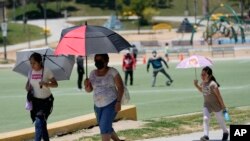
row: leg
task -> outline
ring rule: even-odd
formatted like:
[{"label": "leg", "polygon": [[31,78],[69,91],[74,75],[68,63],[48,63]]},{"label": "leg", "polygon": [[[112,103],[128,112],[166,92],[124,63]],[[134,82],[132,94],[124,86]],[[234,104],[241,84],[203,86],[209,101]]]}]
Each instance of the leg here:
[{"label": "leg", "polygon": [[153,78],[152,83],[152,87],[154,87],[156,82],[156,77],[159,71],[153,71]]},{"label": "leg", "polygon": [[170,81],[172,82],[173,81],[171,77],[169,75],[165,70],[166,69],[161,69],[160,72],[164,74],[169,80]]},{"label": "leg", "polygon": [[82,89],[82,85],[83,75],[83,70],[79,69],[78,69],[77,73],[78,71],[78,88],[81,89]]},{"label": "leg", "polygon": [[228,134],[228,131],[226,127],[226,124],[224,120],[222,111],[218,111],[220,112],[215,112],[215,115],[219,124],[225,134],[226,131]]},{"label": "leg", "polygon": [[114,141],[120,141],[120,140],[115,131],[111,133],[111,139]]},{"label": "leg", "polygon": [[133,70],[131,70],[130,72],[129,70],[130,80],[130,85],[133,85]]},{"label": "leg", "polygon": [[41,141],[41,139],[42,137],[44,141],[49,141],[49,137],[47,127],[47,123],[44,116],[38,116],[36,117],[35,126],[35,141]]},{"label": "leg", "polygon": [[111,135],[109,134],[103,134],[101,135],[102,137],[102,141],[110,141],[111,137]]},{"label": "leg", "polygon": [[40,118],[36,117],[35,120],[35,141],[41,141],[42,137],[42,120],[41,122]]},{"label": "leg", "polygon": [[125,85],[127,85],[128,75],[128,71],[125,71]]},{"label": "leg", "polygon": [[211,117],[209,112],[207,108],[205,107],[204,106],[203,113],[203,122],[204,134],[205,136],[209,136],[209,125],[210,117]]},{"label": "leg", "polygon": [[223,117],[223,113],[222,110],[218,112],[215,112],[215,115],[218,122],[220,126],[223,131],[223,134],[222,141],[227,141],[228,137],[228,131],[226,127],[226,124]]},{"label": "leg", "polygon": [[[115,101],[110,104],[102,108],[102,111],[100,116],[98,117],[100,117],[98,121],[99,121],[99,127],[101,131],[102,140],[104,141],[108,141],[113,137],[115,139],[116,139],[116,136],[119,140],[119,138],[112,133],[116,132],[114,130],[112,127],[112,124],[116,115],[115,109],[115,105],[116,101]],[[113,136],[111,135],[113,134]]]},{"label": "leg", "polygon": [[46,120],[43,120],[43,129],[42,127],[43,131],[43,140],[45,141],[49,141],[49,136],[47,128],[47,124]]}]

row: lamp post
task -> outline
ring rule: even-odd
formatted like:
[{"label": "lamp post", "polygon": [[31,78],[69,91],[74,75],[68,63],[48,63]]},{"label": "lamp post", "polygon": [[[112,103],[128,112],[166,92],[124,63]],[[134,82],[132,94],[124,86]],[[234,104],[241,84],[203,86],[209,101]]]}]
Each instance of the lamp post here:
[{"label": "lamp post", "polygon": [[7,53],[6,46],[7,32],[7,26],[8,26],[6,21],[5,21],[1,23],[2,35],[3,39],[4,51],[4,59],[7,60]]},{"label": "lamp post", "polygon": [[45,23],[44,27],[45,25],[44,33],[45,41],[45,45],[48,45],[47,36],[47,0],[44,0],[44,23],[45,21],[44,25]]},{"label": "lamp post", "polygon": [[13,11],[12,18],[15,22],[16,20],[16,0],[13,0]]},{"label": "lamp post", "polygon": [[7,31],[7,24],[5,16],[5,1],[0,1],[0,10],[2,14],[1,16],[2,20],[1,26],[2,32],[3,41],[4,49],[4,58],[7,62],[7,54],[6,45]]},{"label": "lamp post", "polygon": [[189,16],[189,11],[188,0],[186,0],[185,12],[184,13],[185,16]]},{"label": "lamp post", "polygon": [[194,12],[195,24],[196,26],[197,14],[197,0],[194,0]]}]

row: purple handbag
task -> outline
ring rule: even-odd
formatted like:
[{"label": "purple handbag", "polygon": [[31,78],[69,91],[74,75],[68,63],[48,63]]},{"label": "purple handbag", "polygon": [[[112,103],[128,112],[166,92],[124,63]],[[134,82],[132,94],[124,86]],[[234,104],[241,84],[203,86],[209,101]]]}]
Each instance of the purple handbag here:
[{"label": "purple handbag", "polygon": [[30,101],[26,100],[25,107],[26,110],[31,111],[33,108],[32,101]]}]

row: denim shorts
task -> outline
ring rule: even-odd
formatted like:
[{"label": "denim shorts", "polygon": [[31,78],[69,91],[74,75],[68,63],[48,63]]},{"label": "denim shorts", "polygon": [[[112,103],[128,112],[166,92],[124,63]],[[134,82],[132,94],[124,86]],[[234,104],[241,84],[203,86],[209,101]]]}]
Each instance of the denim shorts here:
[{"label": "denim shorts", "polygon": [[97,121],[98,122],[101,134],[110,134],[115,131],[114,130],[112,127],[112,124],[116,116],[117,112],[115,112],[115,108],[116,100],[113,101],[113,102],[106,106],[102,107],[98,107],[94,106],[95,113]]}]

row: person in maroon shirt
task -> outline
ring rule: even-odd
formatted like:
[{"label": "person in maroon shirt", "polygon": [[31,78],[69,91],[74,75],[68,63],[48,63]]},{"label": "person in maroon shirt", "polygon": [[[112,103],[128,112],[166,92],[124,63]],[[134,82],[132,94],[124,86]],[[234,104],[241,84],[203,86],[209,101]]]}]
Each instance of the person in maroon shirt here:
[{"label": "person in maroon shirt", "polygon": [[128,76],[130,76],[130,85],[133,85],[133,72],[135,68],[136,64],[136,62],[133,56],[134,55],[132,55],[129,53],[128,53],[124,55],[123,59],[122,68],[125,73],[125,85],[127,85]]}]

